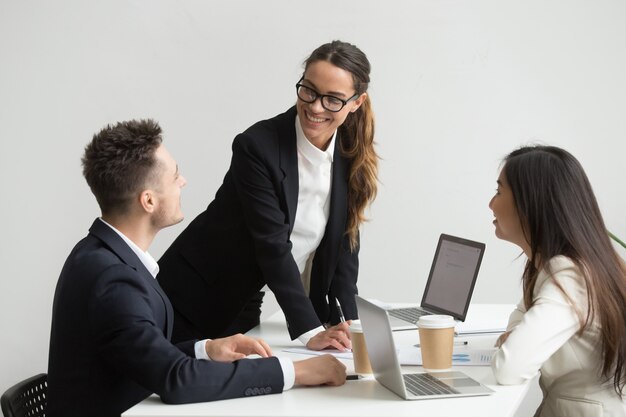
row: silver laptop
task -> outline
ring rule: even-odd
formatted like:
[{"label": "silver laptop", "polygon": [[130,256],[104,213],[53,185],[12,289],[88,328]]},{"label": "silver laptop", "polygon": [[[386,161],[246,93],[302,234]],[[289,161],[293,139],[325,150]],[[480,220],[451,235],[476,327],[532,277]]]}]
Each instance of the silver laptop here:
[{"label": "silver laptop", "polygon": [[485,244],[441,233],[437,246],[420,307],[388,309],[392,330],[415,329],[420,316],[430,314],[445,314],[453,316],[458,322],[465,320],[485,249]]},{"label": "silver laptop", "polygon": [[395,345],[387,311],[356,295],[356,300],[370,361],[374,374],[375,379],[382,385],[399,396],[407,400],[415,400],[471,396],[490,395],[493,391],[465,374],[457,371],[429,373],[420,373],[402,374],[397,355]]}]

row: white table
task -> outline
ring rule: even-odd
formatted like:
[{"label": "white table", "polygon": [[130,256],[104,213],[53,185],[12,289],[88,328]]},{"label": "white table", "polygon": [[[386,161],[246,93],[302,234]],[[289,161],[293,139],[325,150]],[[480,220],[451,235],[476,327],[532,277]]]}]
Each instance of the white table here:
[{"label": "white table", "polygon": [[[128,410],[123,417],[164,417],[230,416],[245,417],[294,416],[321,417],[438,416],[484,417],[489,416],[515,416],[517,409],[528,393],[530,384],[511,386],[501,386],[496,383],[490,367],[466,367],[454,367],[464,372],[496,391],[491,396],[411,401],[405,401],[376,382],[371,376],[355,381],[348,381],[342,387],[295,387],[282,394],[182,405],[165,405],[154,395]],[[289,340],[282,312],[278,312],[247,334],[265,339],[272,348],[275,355],[291,357],[295,360],[304,359],[311,356],[283,352],[284,348],[302,345]],[[484,348],[493,346],[496,335],[464,336],[462,340],[469,340],[469,347]],[[394,332],[397,346],[418,343],[417,331]],[[405,370],[420,371],[422,367],[406,365]],[[352,360],[344,360],[350,373],[353,369]],[[493,305],[494,311],[503,311],[502,305]]]}]

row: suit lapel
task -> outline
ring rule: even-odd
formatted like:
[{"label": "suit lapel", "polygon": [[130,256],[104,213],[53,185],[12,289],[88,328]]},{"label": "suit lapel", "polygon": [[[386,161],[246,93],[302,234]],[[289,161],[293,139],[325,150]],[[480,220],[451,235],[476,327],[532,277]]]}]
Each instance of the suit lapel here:
[{"label": "suit lapel", "polygon": [[347,211],[348,181],[350,162],[347,158],[342,155],[340,146],[341,140],[339,131],[336,138],[333,162],[333,170],[331,196],[330,216],[328,224],[328,231],[333,231],[338,239],[342,236],[345,229],[347,218]]},{"label": "suit lapel", "polygon": [[291,234],[294,225],[299,191],[299,182],[296,135],[295,126],[295,118],[297,114],[295,107],[293,107],[284,114],[284,118],[278,128],[280,163],[280,168],[284,176],[282,184],[285,201],[289,219],[289,233]]},{"label": "suit lapel", "polygon": [[133,251],[121,237],[113,230],[100,220],[96,219],[88,231],[105,243],[121,260],[125,264],[137,271],[139,275],[147,281],[161,297],[165,306],[166,312],[166,336],[168,340],[171,338],[173,326],[173,308],[168,298],[156,280]]}]

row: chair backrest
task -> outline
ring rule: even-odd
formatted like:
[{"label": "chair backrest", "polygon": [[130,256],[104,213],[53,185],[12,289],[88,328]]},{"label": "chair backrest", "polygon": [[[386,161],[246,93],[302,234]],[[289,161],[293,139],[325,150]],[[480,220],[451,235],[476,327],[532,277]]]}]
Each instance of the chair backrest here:
[{"label": "chair backrest", "polygon": [[0,399],[1,409],[5,417],[36,417],[45,416],[47,401],[47,374],[43,373],[20,382],[7,390]]}]

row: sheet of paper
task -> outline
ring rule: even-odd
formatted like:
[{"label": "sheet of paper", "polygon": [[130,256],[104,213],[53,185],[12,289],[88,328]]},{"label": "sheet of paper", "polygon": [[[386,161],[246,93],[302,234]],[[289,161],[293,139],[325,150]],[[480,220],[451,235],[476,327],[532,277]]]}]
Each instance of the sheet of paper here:
[{"label": "sheet of paper", "polygon": [[[492,357],[496,350],[497,349],[468,349],[467,346],[453,349],[453,357],[452,364],[459,366],[490,366]],[[399,348],[398,358],[401,365],[422,365],[422,359],[420,347],[410,346],[409,346]]]},{"label": "sheet of paper", "polygon": [[338,350],[334,349],[327,349],[320,351],[311,350],[304,347],[291,347],[283,349],[284,352],[294,353],[298,354],[309,355],[315,355],[317,356],[326,354],[330,354],[340,359],[348,359],[353,360],[352,351],[346,351],[342,352]]},{"label": "sheet of paper", "polygon": [[461,335],[466,334],[497,333],[501,333],[505,331],[508,323],[508,319],[515,306],[506,304],[501,304],[497,305],[470,305],[467,316],[464,322],[458,322],[455,329],[456,333]]}]

